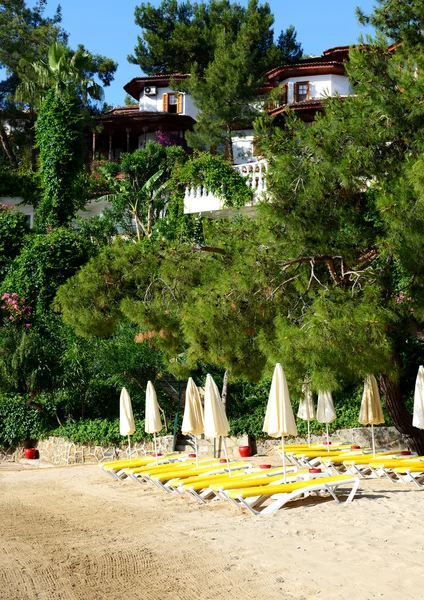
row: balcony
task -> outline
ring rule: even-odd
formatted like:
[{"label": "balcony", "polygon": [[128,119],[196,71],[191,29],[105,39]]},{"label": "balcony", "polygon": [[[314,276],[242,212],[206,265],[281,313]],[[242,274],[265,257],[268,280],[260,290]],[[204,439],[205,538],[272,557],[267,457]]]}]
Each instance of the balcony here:
[{"label": "balcony", "polygon": [[203,185],[197,186],[187,187],[185,192],[184,203],[184,214],[199,214],[211,218],[220,218],[233,215],[238,212],[251,216],[255,215],[255,206],[263,197],[266,193],[266,179],[267,165],[266,161],[261,160],[256,162],[234,165],[233,167],[242,177],[246,178],[246,182],[253,193],[251,202],[241,209],[228,208],[224,206],[224,201],[208,191]]}]

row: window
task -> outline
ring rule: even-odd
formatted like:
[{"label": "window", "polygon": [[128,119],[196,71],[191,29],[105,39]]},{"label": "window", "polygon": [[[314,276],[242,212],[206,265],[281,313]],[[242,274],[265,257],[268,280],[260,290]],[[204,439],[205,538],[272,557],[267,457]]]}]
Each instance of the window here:
[{"label": "window", "polygon": [[177,93],[163,93],[163,112],[171,113],[175,114],[179,114],[183,112],[183,94]]},{"label": "window", "polygon": [[295,85],[294,96],[294,100],[295,102],[299,102],[310,99],[309,98],[309,82],[296,82]]}]

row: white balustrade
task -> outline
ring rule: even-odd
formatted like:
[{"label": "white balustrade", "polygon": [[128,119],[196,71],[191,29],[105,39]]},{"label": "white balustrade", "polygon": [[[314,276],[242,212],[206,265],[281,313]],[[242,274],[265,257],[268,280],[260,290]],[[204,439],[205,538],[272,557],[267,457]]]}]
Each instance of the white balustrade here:
[{"label": "white balustrade", "polygon": [[[208,191],[204,185],[198,186],[188,186],[185,191],[184,206],[184,210],[185,214],[200,213],[209,213],[210,216],[219,216],[229,211],[224,206],[224,201]],[[247,185],[253,191],[252,200],[247,206],[252,207],[258,202],[262,194],[266,193],[266,179],[267,165],[266,161],[261,160],[256,162],[234,165],[233,168],[243,177],[247,179]]]}]

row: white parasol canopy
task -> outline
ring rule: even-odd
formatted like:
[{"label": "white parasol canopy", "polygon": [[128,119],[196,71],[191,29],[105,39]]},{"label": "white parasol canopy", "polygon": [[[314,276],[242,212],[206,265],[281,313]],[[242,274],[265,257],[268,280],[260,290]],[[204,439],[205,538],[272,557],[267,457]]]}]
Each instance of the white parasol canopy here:
[{"label": "white parasol canopy", "polygon": [[186,391],[186,399],[182,427],[182,431],[183,435],[190,434],[194,435],[196,454],[196,460],[198,465],[198,455],[197,440],[196,436],[204,433],[204,427],[203,408],[200,397],[199,391],[191,376],[188,380]]},{"label": "white parasol canopy", "polygon": [[129,458],[131,461],[131,452],[130,437],[135,431],[135,426],[132,408],[131,400],[128,392],[124,386],[121,391],[120,398],[120,434],[123,436],[128,436],[128,446]]},{"label": "white parasol canopy", "polygon": [[154,442],[156,458],[157,461],[156,433],[162,429],[162,424],[160,416],[159,407],[155,390],[153,384],[148,380],[146,392],[145,415],[145,432],[147,433],[154,434]]},{"label": "white parasol canopy", "polygon": [[364,384],[364,388],[358,421],[363,425],[371,425],[372,435],[372,444],[373,454],[375,458],[375,448],[374,425],[384,423],[384,418],[379,391],[376,379],[373,374],[366,377]]},{"label": "white parasol canopy", "polygon": [[263,430],[271,437],[281,437],[282,441],[282,451],[284,478],[286,481],[285,468],[285,459],[284,436],[291,435],[297,435],[297,429],[294,415],[290,400],[287,382],[281,364],[277,363],[274,370],[264,423]]},{"label": "white parasol canopy", "polygon": [[336,419],[336,414],[333,403],[331,391],[319,391],[318,395],[317,414],[317,421],[326,424],[327,450],[329,451],[329,441],[328,424],[332,422]]},{"label": "white parasol canopy", "polygon": [[228,465],[228,457],[225,438],[228,434],[230,428],[218,388],[210,374],[207,374],[205,387],[204,406],[204,433],[206,437],[215,438],[222,437],[223,441],[225,455]]},{"label": "white parasol canopy", "polygon": [[420,365],[418,372],[416,380],[414,396],[413,426],[420,429],[424,429],[424,367]]},{"label": "white parasol canopy", "polygon": [[308,422],[308,445],[310,446],[311,441],[310,436],[310,421],[312,421],[316,418],[312,392],[309,385],[309,380],[306,380],[302,387],[303,397],[300,402],[298,410],[297,417]]}]

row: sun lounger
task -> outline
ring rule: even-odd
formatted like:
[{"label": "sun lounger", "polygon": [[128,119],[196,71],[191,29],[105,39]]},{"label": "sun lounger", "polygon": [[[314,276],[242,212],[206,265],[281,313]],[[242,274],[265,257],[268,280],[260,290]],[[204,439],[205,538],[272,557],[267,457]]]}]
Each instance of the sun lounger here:
[{"label": "sun lounger", "polygon": [[[146,481],[150,482],[150,476],[170,471],[172,469],[177,468],[182,470],[195,468],[197,467],[197,463],[195,459],[192,459],[184,461],[165,462],[161,464],[151,463],[142,467],[128,468],[126,470],[127,476],[141,484]],[[209,458],[199,459],[199,466],[205,466],[217,463],[217,459]]]},{"label": "sun lounger", "polygon": [[406,455],[401,455],[391,456],[385,459],[384,457],[371,460],[369,465],[370,469],[374,472],[377,477],[385,476],[391,481],[395,483],[399,481],[400,479],[396,472],[396,468],[410,466],[419,466],[424,467],[424,457],[420,457],[416,455]]},{"label": "sun lounger", "polygon": [[313,449],[309,449],[293,452],[286,452],[286,457],[300,468],[306,468],[304,467],[312,468],[319,465],[319,458],[325,455],[326,457],[338,456],[344,453],[348,454],[351,450],[351,446],[345,446],[331,449],[326,451],[326,447],[322,447]]},{"label": "sun lounger", "polygon": [[139,458],[127,459],[123,459],[115,461],[111,461],[99,464],[101,469],[113,477],[119,479],[124,479],[127,475],[126,470],[129,468],[134,468],[146,466],[150,464],[164,464],[189,460],[189,455],[181,453],[171,453],[159,456],[147,456]]},{"label": "sun lounger", "polygon": [[[369,448],[364,448],[362,449],[357,449],[337,454],[330,454],[330,456],[323,454],[319,457],[309,460],[308,462],[311,467],[330,468],[334,474],[343,474],[347,471],[344,462],[351,459],[354,460],[361,457],[373,457],[373,450]],[[384,452],[386,449],[380,449],[379,452]]]},{"label": "sun lounger", "polygon": [[[180,482],[178,490],[182,493],[186,493],[202,503],[206,503],[206,500],[211,496],[215,497],[219,495],[218,490],[237,487],[247,487],[254,485],[267,484],[284,480],[284,472],[281,466],[268,469],[265,471],[262,469],[252,469],[239,473],[232,474],[231,476],[227,473],[223,473],[217,476],[211,476],[192,478],[187,479]],[[299,474],[298,470],[286,468],[286,478],[290,480]]]},{"label": "sun lounger", "polygon": [[148,476],[149,481],[159,488],[167,492],[173,491],[166,487],[166,483],[171,480],[177,478],[182,479],[202,474],[211,475],[228,472],[234,470],[246,468],[249,466],[246,462],[237,462],[236,461],[227,463],[217,462],[204,466],[196,467],[188,469],[182,469],[176,468],[159,474],[155,474]]},{"label": "sun lounger", "polygon": [[374,462],[375,458],[379,459],[384,457],[388,458],[393,457],[399,454],[399,451],[388,451],[377,453],[375,457],[373,456],[366,455],[348,459],[342,462],[345,467],[347,471],[353,474],[358,475],[362,478],[373,477],[377,477],[376,473],[370,468],[370,462]]},{"label": "sun lounger", "polygon": [[[298,481],[290,483],[278,485],[258,486],[241,490],[237,489],[227,491],[225,495],[232,503],[241,508],[246,508],[255,515],[273,514],[290,501],[301,496],[305,497],[313,493],[328,492],[337,503],[341,503],[336,493],[336,489],[340,487],[353,486],[345,502],[347,503],[352,501],[359,485],[359,478],[346,475],[337,475],[339,476],[327,477],[304,481]],[[253,507],[258,507],[268,499],[272,500],[271,504],[267,505],[262,511],[258,511]]]},{"label": "sun lounger", "polygon": [[413,482],[419,489],[424,488],[424,460],[421,465],[419,464],[404,464],[403,466],[394,468],[394,472],[402,482],[407,483]]}]

